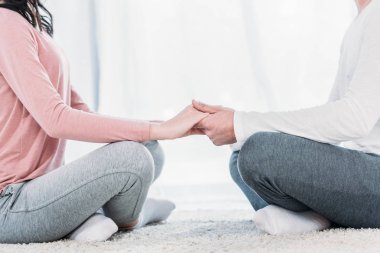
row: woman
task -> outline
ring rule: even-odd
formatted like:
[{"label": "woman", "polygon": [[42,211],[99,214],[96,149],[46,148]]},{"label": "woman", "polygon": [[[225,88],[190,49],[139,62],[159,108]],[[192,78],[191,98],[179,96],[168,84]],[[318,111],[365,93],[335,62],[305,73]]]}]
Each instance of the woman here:
[{"label": "woman", "polygon": [[[92,112],[71,85],[68,64],[61,50],[52,39],[53,31],[52,16],[38,0],[1,0],[0,5],[0,179],[0,243],[24,243],[53,241],[69,235],[71,239],[97,241],[106,239],[119,229],[135,229],[149,223],[165,220],[175,207],[170,201],[145,200],[151,183],[160,175],[163,163],[163,156],[161,148],[155,140],[172,139],[194,134],[192,127],[207,115],[189,107],[170,121],[159,123],[123,119],[105,116]],[[64,165],[65,139],[103,143],[111,143],[71,163]],[[101,207],[104,214],[96,213]]]},{"label": "woman", "polygon": [[357,0],[359,14],[345,35],[342,47],[340,64],[335,84],[327,104],[297,111],[261,113],[257,112],[236,112],[228,108],[210,106],[194,101],[194,106],[201,111],[213,114],[201,121],[198,127],[206,129],[205,132],[216,145],[230,144],[235,143],[230,165],[232,177],[246,195],[256,212],[254,218],[256,225],[263,230],[272,234],[297,233],[325,229],[334,224],[338,226],[358,228],[380,228],[380,77],[380,0]]}]

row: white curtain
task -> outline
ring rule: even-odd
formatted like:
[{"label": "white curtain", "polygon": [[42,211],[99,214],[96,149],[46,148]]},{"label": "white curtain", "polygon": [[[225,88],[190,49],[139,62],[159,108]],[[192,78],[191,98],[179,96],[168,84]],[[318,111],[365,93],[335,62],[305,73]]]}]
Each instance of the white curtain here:
[{"label": "white curtain", "polygon": [[93,20],[95,18],[94,11],[94,7],[95,1],[91,0],[83,0],[79,1],[73,0],[46,0],[46,7],[52,12],[54,19],[54,27],[55,31],[54,38],[64,50],[70,61],[71,69],[71,79],[74,86],[77,87],[81,94],[93,109],[97,102],[97,91],[96,86],[99,82],[98,79],[98,58],[97,60],[98,50],[96,40],[96,24],[94,25]]},{"label": "white curtain", "polygon": [[[50,0],[46,2],[56,17],[56,38],[68,53],[72,66],[74,84],[93,108],[99,105],[99,112],[131,118],[154,119],[167,119],[178,112],[195,98],[208,102],[232,107],[241,110],[288,110],[324,103],[333,83],[339,55],[339,47],[345,31],[356,14],[353,0],[80,0]],[[219,183],[228,181],[228,148],[214,148],[203,136],[174,142],[163,142],[167,155],[167,169],[161,181],[163,184],[186,183]],[[96,146],[86,144],[72,143],[69,147],[67,161],[74,159]]]},{"label": "white curtain", "polygon": [[303,107],[323,102],[332,84],[337,65],[340,43],[344,32],[354,16],[354,1],[340,0],[164,0],[98,0],[97,5],[101,46],[101,110],[138,117],[169,117],[185,105],[194,97],[214,103],[229,105],[239,109],[272,110]]}]

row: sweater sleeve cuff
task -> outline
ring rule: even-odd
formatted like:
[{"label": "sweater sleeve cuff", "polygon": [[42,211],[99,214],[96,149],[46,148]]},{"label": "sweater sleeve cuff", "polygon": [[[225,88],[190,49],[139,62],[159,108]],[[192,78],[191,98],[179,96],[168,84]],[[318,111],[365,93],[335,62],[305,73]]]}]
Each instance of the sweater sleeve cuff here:
[{"label": "sweater sleeve cuff", "polygon": [[139,124],[141,124],[141,142],[149,141],[150,137],[150,122],[144,121],[143,121]]}]

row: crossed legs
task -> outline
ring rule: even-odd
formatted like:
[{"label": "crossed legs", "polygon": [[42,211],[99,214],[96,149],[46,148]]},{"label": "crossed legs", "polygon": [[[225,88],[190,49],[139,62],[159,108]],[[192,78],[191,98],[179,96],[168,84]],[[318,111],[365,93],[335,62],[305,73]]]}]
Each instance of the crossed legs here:
[{"label": "crossed legs", "polygon": [[380,178],[380,156],[368,154],[331,145],[321,143],[290,135],[278,133],[257,133],[248,140],[239,153],[233,153],[231,160],[231,175],[248,198],[255,210],[268,209],[268,205],[273,205],[296,214],[306,213],[312,211],[320,216],[341,226],[358,228],[367,227],[380,227],[380,189],[378,185]]}]

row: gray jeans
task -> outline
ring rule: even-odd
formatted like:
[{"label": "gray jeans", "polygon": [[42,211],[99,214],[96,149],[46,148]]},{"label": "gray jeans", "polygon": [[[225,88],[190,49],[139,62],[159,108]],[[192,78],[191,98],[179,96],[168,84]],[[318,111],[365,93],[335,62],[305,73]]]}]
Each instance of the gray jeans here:
[{"label": "gray jeans", "polygon": [[73,162],[63,166],[45,175],[30,181],[7,186],[0,195],[0,243],[16,243],[49,242],[65,237],[99,209],[103,208],[104,214],[114,220],[116,224],[122,226],[137,220],[152,181],[159,176],[163,165],[163,151],[157,142],[150,142],[143,144],[125,141],[106,145]]},{"label": "gray jeans", "polygon": [[230,168],[231,174],[234,180],[240,187],[256,210],[272,204],[297,212],[313,210],[322,215],[339,226],[358,228],[380,228],[380,156],[342,148],[333,145],[325,144],[294,136],[280,133],[256,133],[245,143],[240,152],[236,152],[231,156]]}]

